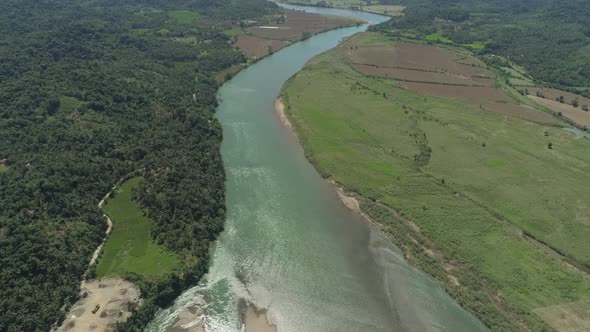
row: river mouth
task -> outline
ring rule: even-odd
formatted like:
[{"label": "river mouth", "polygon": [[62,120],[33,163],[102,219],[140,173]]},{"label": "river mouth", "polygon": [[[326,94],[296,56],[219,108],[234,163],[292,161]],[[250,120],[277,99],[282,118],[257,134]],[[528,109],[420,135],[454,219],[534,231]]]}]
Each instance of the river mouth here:
[{"label": "river mouth", "polygon": [[[343,204],[330,184],[325,181],[307,160],[301,147],[276,116],[274,105],[283,83],[314,56],[335,47],[343,38],[365,30],[366,26],[331,30],[290,46],[244,70],[221,88],[219,95],[221,101],[217,114],[223,128],[224,138],[221,150],[227,175],[227,218],[225,230],[216,243],[209,272],[199,285],[183,293],[170,308],[160,311],[147,331],[243,331],[247,322],[244,307],[279,331],[432,331],[436,330],[467,331],[485,330],[482,324],[457,305],[433,279],[410,266],[399,252],[384,235]],[[375,24],[389,18],[369,13],[311,7],[285,6],[322,13],[352,16]]]}]

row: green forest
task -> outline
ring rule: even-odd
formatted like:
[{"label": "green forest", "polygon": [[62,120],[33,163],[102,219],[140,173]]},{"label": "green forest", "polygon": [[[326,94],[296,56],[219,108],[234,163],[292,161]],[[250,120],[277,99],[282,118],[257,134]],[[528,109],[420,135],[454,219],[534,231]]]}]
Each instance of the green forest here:
[{"label": "green forest", "polygon": [[[263,0],[125,0],[4,0],[0,7],[0,224],[0,331],[45,331],[63,316],[76,297],[91,254],[102,240],[107,225],[97,204],[118,180],[127,174],[139,171],[144,180],[139,183],[134,196],[153,223],[151,235],[154,241],[179,255],[180,266],[175,272],[149,279],[133,273],[124,276],[140,285],[144,303],[137,314],[119,330],[138,330],[148,322],[157,308],[168,304],[185,288],[196,283],[207,269],[209,244],[222,231],[225,211],[224,171],[219,149],[222,137],[221,128],[215,117],[217,83],[214,73],[246,60],[217,25],[274,12],[277,5]],[[174,38],[195,37],[196,43],[180,43]],[[179,11],[199,13],[177,19]],[[198,24],[203,16],[208,24]]]},{"label": "green forest", "polygon": [[583,0],[530,0],[522,1],[502,0],[478,1],[468,0],[400,0],[406,8],[403,17],[397,17],[371,29],[378,31],[383,31],[392,36],[429,39],[428,36],[438,36],[437,39],[468,46],[483,55],[500,56],[526,68],[539,84],[563,89],[588,96],[590,84],[590,26],[587,21],[590,16],[590,2]]}]

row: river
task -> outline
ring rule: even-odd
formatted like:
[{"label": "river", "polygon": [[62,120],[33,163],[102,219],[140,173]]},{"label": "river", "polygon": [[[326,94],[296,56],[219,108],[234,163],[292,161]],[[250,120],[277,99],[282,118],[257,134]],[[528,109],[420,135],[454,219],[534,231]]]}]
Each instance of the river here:
[{"label": "river", "polygon": [[[189,310],[207,312],[183,327],[203,324],[207,331],[238,331],[242,329],[240,302],[244,300],[266,310],[269,318],[281,331],[472,331],[487,330],[480,322],[456,304],[433,279],[408,264],[395,246],[372,226],[343,205],[333,190],[305,158],[302,148],[289,130],[282,126],[274,109],[274,102],[284,82],[303,67],[310,58],[335,46],[345,37],[366,30],[366,25],[329,31],[290,46],[244,70],[221,88],[218,95],[222,101],[216,114],[223,127],[224,139],[221,150],[227,174],[227,218],[225,230],[216,243],[209,272],[201,284],[183,293],[171,308],[160,311],[147,331],[183,330],[171,327],[178,317]],[[383,16],[348,10],[306,7],[308,11],[361,18],[373,24],[387,20]],[[303,8],[299,6],[284,6],[291,8]]]}]

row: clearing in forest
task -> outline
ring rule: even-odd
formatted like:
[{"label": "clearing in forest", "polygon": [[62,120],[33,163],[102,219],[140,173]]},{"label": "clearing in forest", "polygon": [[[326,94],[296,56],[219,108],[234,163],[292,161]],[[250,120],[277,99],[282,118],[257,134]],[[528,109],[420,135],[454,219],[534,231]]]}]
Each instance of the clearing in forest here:
[{"label": "clearing in forest", "polygon": [[115,192],[114,197],[110,198],[104,208],[105,213],[112,219],[113,225],[112,231],[104,245],[102,253],[96,268],[97,278],[117,276],[123,276],[128,272],[133,272],[145,276],[152,276],[161,275],[171,272],[177,267],[179,262],[176,254],[169,251],[164,247],[155,243],[152,238],[150,232],[152,221],[145,216],[142,210],[133,199],[133,189],[139,182],[141,178],[133,178],[123,183]]},{"label": "clearing in forest", "polygon": [[202,17],[199,13],[192,11],[187,11],[181,10],[183,11],[174,11],[169,14],[178,22],[176,23],[184,24],[191,23],[198,20]]},{"label": "clearing in forest", "polygon": [[236,37],[236,41],[234,45],[238,48],[249,58],[254,59],[258,59],[278,50],[294,42],[315,34],[340,27],[351,26],[362,23],[362,21],[352,18],[329,15],[324,15],[296,10],[287,10],[284,11],[284,15],[278,15],[271,22],[246,28],[245,33]]},{"label": "clearing in forest", "polygon": [[[428,91],[406,87],[394,79],[366,75],[355,69],[350,54],[363,46],[380,47],[391,42],[370,32],[352,38],[340,46],[311,60],[304,69],[287,82],[283,90],[285,110],[313,164],[324,174],[349,191],[357,193],[363,212],[379,225],[406,254],[406,258],[437,278],[460,304],[475,314],[486,324],[496,330],[541,330],[550,326],[559,327],[561,312],[577,319],[576,326],[587,326],[590,315],[579,315],[589,309],[590,283],[587,271],[590,263],[590,173],[589,141],[555,126],[541,123],[551,121],[551,116],[538,110],[521,107],[500,89],[488,87],[490,95],[434,95]],[[493,107],[510,106],[496,110],[488,110],[485,99],[500,99],[505,103],[495,103]],[[388,65],[418,63],[414,57],[392,61]],[[434,87],[455,87],[440,84],[422,84]],[[557,249],[563,256],[541,243]]]},{"label": "clearing in forest", "polygon": [[265,24],[262,26],[255,26],[247,28],[247,32],[257,37],[268,39],[281,40],[293,42],[301,39],[308,35],[312,35],[321,32],[345,26],[349,26],[361,23],[358,19],[332,15],[324,15],[296,10],[285,10],[285,21],[273,24]]}]

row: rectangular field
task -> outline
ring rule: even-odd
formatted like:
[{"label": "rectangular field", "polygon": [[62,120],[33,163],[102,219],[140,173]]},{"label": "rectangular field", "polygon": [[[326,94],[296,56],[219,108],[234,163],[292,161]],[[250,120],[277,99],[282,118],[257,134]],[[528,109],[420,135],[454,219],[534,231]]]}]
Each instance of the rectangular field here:
[{"label": "rectangular field", "polygon": [[279,40],[265,39],[252,36],[248,35],[239,35],[234,45],[238,48],[249,58],[257,59],[265,56],[272,52],[275,52],[288,45],[289,43],[285,41]]},{"label": "rectangular field", "polygon": [[529,95],[529,98],[541,105],[543,105],[555,112],[560,112],[564,116],[579,125],[584,127],[590,128],[590,112],[582,110],[582,107],[575,107],[565,103],[561,103],[554,100],[538,97],[533,95]]},{"label": "rectangular field", "polygon": [[435,83],[451,85],[478,86],[485,86],[489,87],[495,84],[494,80],[467,76],[454,74],[447,72],[432,72],[421,70],[409,69],[401,68],[381,67],[373,65],[359,64],[353,64],[353,68],[366,75],[376,76],[394,79],[398,80],[414,82]]},{"label": "rectangular field", "polygon": [[555,101],[561,97],[563,97],[563,103],[571,105],[574,100],[578,100],[579,107],[586,105],[590,108],[590,98],[583,97],[572,93],[556,89],[548,88],[528,87],[529,95],[534,96],[541,97],[550,100]]},{"label": "rectangular field", "polygon": [[282,23],[263,25],[265,26],[254,26],[246,29],[248,33],[259,38],[289,41],[296,41],[308,36],[324,31],[333,29],[338,27],[351,26],[362,22],[355,19],[330,15],[323,15],[295,10],[285,10],[286,21]]}]

